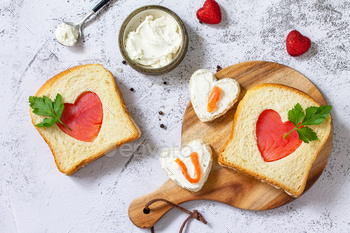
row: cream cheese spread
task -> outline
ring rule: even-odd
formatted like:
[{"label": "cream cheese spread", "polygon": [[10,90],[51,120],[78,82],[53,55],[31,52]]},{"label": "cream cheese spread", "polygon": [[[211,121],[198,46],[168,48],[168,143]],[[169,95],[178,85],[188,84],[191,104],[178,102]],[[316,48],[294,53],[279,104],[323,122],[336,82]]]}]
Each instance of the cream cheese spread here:
[{"label": "cream cheese spread", "polygon": [[57,27],[55,33],[57,40],[62,44],[66,46],[73,46],[77,43],[79,35],[79,31],[70,25],[66,24],[67,23],[63,23]]},{"label": "cream cheese spread", "polygon": [[153,16],[149,15],[138,27],[135,31],[130,32],[127,36],[126,43],[126,50],[130,58],[134,61],[142,65],[149,66],[155,68],[163,67],[170,63],[175,57],[182,44],[182,38],[179,31],[179,27],[176,21],[172,18],[163,16],[154,20],[153,21]]},{"label": "cream cheese spread", "polygon": [[[191,141],[188,145],[181,149],[177,148],[171,148],[163,150],[160,157],[161,164],[163,169],[168,176],[175,182],[182,187],[194,192],[196,192],[200,190],[206,181],[208,177],[211,170],[212,162],[212,151],[209,145],[208,145],[198,138],[197,140]],[[190,156],[193,152],[197,153],[201,171],[201,179],[197,183],[193,183],[189,182],[183,174],[179,166],[175,161],[176,158],[180,158],[187,168],[187,171],[190,177],[195,177],[195,169],[192,163]]]}]

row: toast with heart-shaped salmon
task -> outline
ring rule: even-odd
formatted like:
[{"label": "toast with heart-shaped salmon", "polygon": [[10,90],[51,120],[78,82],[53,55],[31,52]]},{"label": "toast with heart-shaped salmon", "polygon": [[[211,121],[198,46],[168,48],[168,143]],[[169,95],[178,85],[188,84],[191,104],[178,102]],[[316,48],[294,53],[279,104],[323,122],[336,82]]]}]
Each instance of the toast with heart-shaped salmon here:
[{"label": "toast with heart-shaped salmon", "polygon": [[[61,120],[67,127],[59,123],[55,124],[50,127],[35,127],[44,139],[52,151],[58,169],[63,173],[69,175],[73,174],[81,168],[124,144],[135,140],[141,136],[141,131],[129,112],[126,106],[122,95],[111,72],[106,69],[100,64],[88,64],[74,67],[60,73],[49,80],[39,89],[35,96],[40,97],[45,96],[53,100],[58,93],[62,96],[62,100],[64,107]],[[46,117],[37,115],[30,108],[30,113],[34,126]]]},{"label": "toast with heart-shaped salmon", "polygon": [[[306,94],[296,89],[284,85],[276,84],[260,84],[247,91],[244,97],[240,102],[238,106],[234,117],[233,128],[229,139],[220,151],[218,162],[223,166],[245,173],[270,184],[275,187],[283,189],[289,196],[297,197],[301,195],[304,191],[308,175],[314,161],[320,152],[327,140],[331,131],[331,118],[330,114],[320,125],[311,125],[310,128],[317,134],[318,140],[312,141],[306,143],[300,140],[297,131],[288,134],[295,127],[288,119],[288,112],[298,103],[305,109],[312,106],[321,106],[316,101]],[[287,133],[289,137],[284,137]]]}]

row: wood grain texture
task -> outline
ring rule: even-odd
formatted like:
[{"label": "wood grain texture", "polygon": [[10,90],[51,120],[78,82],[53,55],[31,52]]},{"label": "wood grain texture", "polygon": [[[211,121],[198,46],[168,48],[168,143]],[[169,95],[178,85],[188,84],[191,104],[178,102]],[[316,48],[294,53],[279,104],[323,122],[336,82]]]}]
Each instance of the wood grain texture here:
[{"label": "wood grain texture", "polygon": [[[148,215],[143,213],[143,209],[146,203],[153,199],[160,198],[164,198],[177,204],[179,204],[189,201],[203,199],[218,201],[238,208],[250,210],[265,210],[275,208],[293,201],[294,199],[281,190],[275,188],[267,184],[219,165],[217,161],[218,155],[221,148],[228,139],[231,132],[234,115],[236,110],[237,104],[223,116],[211,122],[205,123],[200,122],[194,111],[190,102],[186,109],[182,125],[182,144],[183,146],[195,139],[202,139],[209,143],[213,151],[213,165],[212,170],[207,181],[203,187],[199,192],[194,193],[182,188],[169,179],[159,188],[151,193],[136,199],[129,205],[129,216],[132,222],[137,226],[143,228],[148,228],[154,225],[172,207],[164,203],[155,203],[150,206],[151,211]],[[259,61],[252,61],[237,64],[226,68],[215,74],[218,79],[227,78],[233,78],[241,84],[241,92],[239,102],[243,97],[247,90],[258,84],[267,83],[274,83],[283,84],[301,90],[309,95],[322,105],[327,104],[322,95],[315,85],[303,75],[293,69],[283,65],[275,63]],[[333,135],[333,126],[332,126],[330,135],[324,147],[311,168],[304,193],[315,183],[323,171],[328,161],[332,147]]]}]

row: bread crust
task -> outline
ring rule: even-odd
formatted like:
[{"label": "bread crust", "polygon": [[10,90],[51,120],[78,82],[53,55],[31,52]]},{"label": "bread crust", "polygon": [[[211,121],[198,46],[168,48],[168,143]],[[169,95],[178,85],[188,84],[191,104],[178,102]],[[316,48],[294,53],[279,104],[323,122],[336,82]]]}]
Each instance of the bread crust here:
[{"label": "bread crust", "polygon": [[[282,183],[278,183],[271,179],[271,177],[252,171],[247,170],[245,167],[234,164],[224,160],[223,154],[228,147],[231,141],[234,140],[235,131],[239,129],[237,129],[238,118],[247,101],[254,91],[263,88],[267,88],[271,87],[275,88],[279,88],[283,90],[292,91],[297,93],[303,97],[313,102],[314,106],[319,106],[321,105],[311,97],[305,93],[299,90],[285,85],[279,84],[260,84],[250,89],[243,98],[238,105],[234,118],[232,130],[230,136],[228,140],[221,149],[219,153],[218,162],[221,166],[233,169],[267,183],[277,188],[281,188],[283,190],[289,195],[296,198],[300,196],[303,192],[305,188],[309,172],[311,168],[313,163],[321,151],[329,136],[330,130],[328,131],[324,141],[322,143],[318,148],[313,157],[310,163],[306,165],[307,167],[307,174],[303,178],[301,188],[297,190],[294,190]],[[331,121],[331,115],[328,119],[330,124]]]},{"label": "bread crust", "polygon": [[49,139],[43,134],[43,130],[45,130],[45,127],[36,127],[33,116],[35,115],[30,107],[29,110],[30,114],[33,124],[39,133],[43,138],[48,145],[54,157],[55,162],[57,167],[59,171],[69,176],[73,174],[79,170],[83,167],[96,160],[102,157],[106,154],[126,143],[133,141],[139,138],[142,134],[140,129],[136,122],[131,115],[126,106],[125,102],[112,73],[99,64],[87,64],[73,67],[66,70],[56,75],[50,79],[39,89],[35,95],[39,97],[51,89],[52,85],[57,82],[71,73],[73,74],[81,69],[92,68],[101,68],[108,73],[112,82],[114,89],[122,103],[123,108],[122,109],[124,113],[128,115],[128,119],[129,123],[133,126],[131,129],[134,136],[116,143],[106,149],[102,150],[97,153],[93,154],[87,159],[82,160],[72,165],[70,169],[63,169],[58,162],[57,155],[53,148],[53,146]]}]

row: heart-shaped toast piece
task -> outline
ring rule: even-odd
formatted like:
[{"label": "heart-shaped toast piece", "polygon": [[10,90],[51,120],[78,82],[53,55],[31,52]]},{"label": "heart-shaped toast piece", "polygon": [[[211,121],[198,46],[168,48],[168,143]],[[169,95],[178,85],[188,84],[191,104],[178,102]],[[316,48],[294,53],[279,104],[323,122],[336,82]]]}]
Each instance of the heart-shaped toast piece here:
[{"label": "heart-shaped toast piece", "polygon": [[270,109],[262,112],[259,117],[256,126],[256,130],[257,142],[259,150],[265,162],[272,162],[286,157],[294,152],[300,146],[302,142],[299,138],[297,131],[294,131],[286,138],[283,136],[295,128],[292,122],[288,121],[283,123],[280,116],[276,111]]},{"label": "heart-shaped toast piece", "polygon": [[200,21],[207,24],[218,24],[221,22],[222,16],[221,14],[221,10],[218,4],[215,0],[206,0],[202,8],[201,8],[197,11],[196,15],[199,21]]},{"label": "heart-shaped toast piece", "polygon": [[[223,115],[236,103],[240,93],[240,87],[239,83],[235,80],[230,78],[225,78],[218,81],[215,76],[209,71],[204,69],[200,69],[195,72],[192,76],[190,82],[190,96],[193,108],[195,111],[199,119],[203,122],[207,122],[215,119]],[[216,100],[215,104],[211,103]],[[215,91],[220,89],[220,91]]]},{"label": "heart-shaped toast piece", "polygon": [[187,145],[181,149],[177,148],[171,148],[163,150],[160,157],[160,161],[163,169],[170,179],[171,179],[180,186],[189,190],[193,192],[197,192],[202,188],[208,177],[211,169],[212,163],[212,151],[209,145],[205,143],[202,140],[198,139],[192,141]]},{"label": "heart-shaped toast piece", "polygon": [[92,142],[97,136],[100,130],[102,124],[103,114],[103,109],[102,104],[98,95],[92,92],[83,92],[77,99],[74,104],[66,103],[64,105],[64,109],[61,117],[61,121],[68,126],[71,130],[67,129],[66,127],[59,123],[57,123],[58,127],[67,134],[76,139],[82,141],[88,142]]}]

